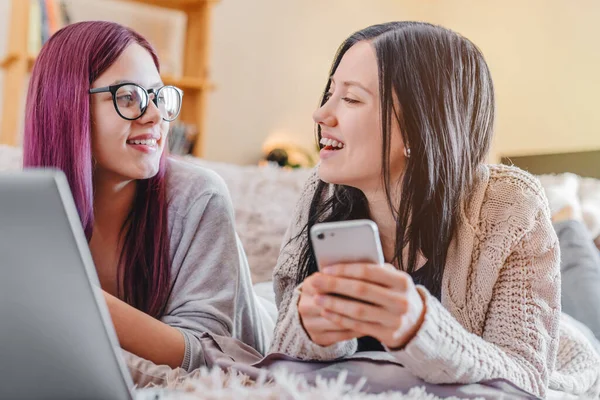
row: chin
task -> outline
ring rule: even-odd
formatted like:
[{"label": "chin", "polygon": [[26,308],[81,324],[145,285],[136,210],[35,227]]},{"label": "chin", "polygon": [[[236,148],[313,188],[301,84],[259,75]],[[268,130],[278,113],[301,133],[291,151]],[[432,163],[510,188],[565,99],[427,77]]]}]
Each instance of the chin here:
[{"label": "chin", "polygon": [[337,185],[341,185],[355,188],[362,191],[369,190],[381,180],[380,175],[374,174],[369,174],[361,173],[364,171],[346,171],[342,172],[340,168],[335,168],[320,164],[318,171],[318,175],[321,180],[327,183]]},{"label": "chin", "polygon": [[156,168],[144,172],[143,177],[137,178],[140,179],[149,179],[154,177],[158,174],[159,170],[159,168],[157,165]]},{"label": "chin", "polygon": [[345,185],[349,185],[348,180],[349,181],[348,177],[340,173],[339,169],[332,168],[322,164],[319,167],[318,172],[319,178],[323,181],[330,184]]},{"label": "chin", "polygon": [[131,171],[130,175],[129,173],[130,178],[140,180],[149,179],[157,175],[160,167],[159,162],[154,165],[149,165],[139,166]]}]

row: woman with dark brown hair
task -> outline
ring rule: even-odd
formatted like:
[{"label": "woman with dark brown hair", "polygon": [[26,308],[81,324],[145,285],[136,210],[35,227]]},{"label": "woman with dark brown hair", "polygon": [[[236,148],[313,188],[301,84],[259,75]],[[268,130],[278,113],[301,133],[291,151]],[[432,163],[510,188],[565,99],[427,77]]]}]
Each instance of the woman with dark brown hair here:
[{"label": "woman with dark brown hair", "polygon": [[[537,396],[545,397],[549,389],[598,396],[600,357],[565,317],[561,317],[559,244],[551,222],[549,207],[539,181],[515,167],[485,164],[492,139],[495,111],[492,78],[481,52],[469,40],[445,28],[418,22],[394,22],[368,27],[350,36],[340,47],[330,71],[320,108],[314,114],[321,151],[321,164],[307,184],[286,237],[274,275],[279,317],[271,350],[305,359],[332,360],[363,351],[386,351],[411,372],[429,383],[470,383],[502,378]],[[360,264],[333,265],[319,272],[308,234],[314,223],[368,218],[378,223],[386,265]]]}]

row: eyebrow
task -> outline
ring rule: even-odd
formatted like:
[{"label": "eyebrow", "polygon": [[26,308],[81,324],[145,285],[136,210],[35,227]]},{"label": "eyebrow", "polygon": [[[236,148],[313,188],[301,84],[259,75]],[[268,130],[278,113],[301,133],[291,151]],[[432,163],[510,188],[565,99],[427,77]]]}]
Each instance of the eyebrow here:
[{"label": "eyebrow", "polygon": [[[115,81],[108,86],[111,86],[116,85],[124,83],[133,83],[138,85],[144,87],[142,84],[133,80],[117,80]],[[155,88],[160,87],[164,85],[162,81],[157,81],[149,86],[149,88]]]},{"label": "eyebrow", "polygon": [[[360,83],[356,81],[348,80],[350,81],[344,81],[343,80],[342,85],[347,86],[355,86],[359,88],[372,95],[374,94],[370,91],[370,90]],[[333,76],[330,76],[330,78],[331,82],[335,83]]]}]

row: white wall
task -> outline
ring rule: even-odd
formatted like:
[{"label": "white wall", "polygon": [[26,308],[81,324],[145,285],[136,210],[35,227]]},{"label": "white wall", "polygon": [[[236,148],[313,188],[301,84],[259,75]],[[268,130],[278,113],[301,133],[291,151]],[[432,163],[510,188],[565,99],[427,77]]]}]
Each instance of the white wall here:
[{"label": "white wall", "polygon": [[[251,164],[261,157],[261,146],[269,135],[280,134],[306,147],[313,146],[313,125],[311,117],[325,83],[330,65],[338,45],[352,32],[373,23],[405,19],[425,20],[445,25],[472,39],[483,51],[490,66],[496,86],[498,109],[497,133],[492,158],[504,154],[514,155],[600,148],[600,100],[600,46],[600,2],[593,0],[570,2],[563,0],[506,0],[502,2],[461,0],[284,0],[223,0],[214,7],[211,50],[212,77],[218,89],[209,96],[205,144],[207,159]],[[0,0],[0,56],[4,55],[7,28],[8,0]],[[109,0],[86,0],[88,6],[93,3],[104,8]],[[92,17],[101,15],[86,7],[83,11]],[[71,3],[80,3],[84,0],[70,0]]]},{"label": "white wall", "polygon": [[363,1],[357,0],[298,0],[281,2],[274,0],[225,0],[215,8],[213,58],[213,77],[220,89],[211,96],[209,107],[207,153],[208,158],[244,163],[254,161],[259,154],[262,142],[270,133],[281,132],[307,146],[311,146],[313,129],[311,114],[325,83],[331,60],[339,43],[353,31],[374,23],[392,20],[413,19],[442,24],[467,36],[481,48],[490,66],[496,87],[498,119],[491,159],[495,161],[499,156],[591,149],[600,149],[600,45],[600,2],[593,0],[570,2],[559,0],[506,0],[501,2],[461,0],[446,1],[396,0]]},{"label": "white wall", "polygon": [[493,156],[508,155],[518,155],[600,149],[600,44],[600,2],[593,0],[568,1],[558,0],[507,0],[502,2],[455,0],[449,2],[438,1],[438,22],[459,31],[472,40],[482,49],[490,66],[497,93],[498,119]]},{"label": "white wall", "polygon": [[433,2],[381,0],[298,0],[288,1],[266,0],[224,0],[215,6],[213,27],[212,76],[218,88],[210,97],[208,108],[206,151],[207,158],[242,163],[254,163],[261,155],[261,145],[269,135],[281,135],[310,149],[314,141],[314,125],[311,117],[326,83],[331,63],[338,46],[352,32],[371,24],[402,18],[425,19],[434,12]]}]

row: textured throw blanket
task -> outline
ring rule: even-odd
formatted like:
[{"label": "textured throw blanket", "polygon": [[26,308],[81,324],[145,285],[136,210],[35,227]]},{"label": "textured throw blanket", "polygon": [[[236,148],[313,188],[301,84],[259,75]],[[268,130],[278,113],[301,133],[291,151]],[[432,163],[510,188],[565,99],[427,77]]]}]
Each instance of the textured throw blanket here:
[{"label": "textured throw blanket", "polygon": [[134,380],[141,387],[157,387],[170,388],[173,398],[182,399],[299,399],[443,399],[535,399],[505,380],[499,380],[463,385],[437,385],[427,383],[415,377],[385,353],[364,353],[342,360],[327,362],[305,362],[280,354],[272,354],[263,358],[253,349],[232,338],[204,334],[202,344],[207,365],[213,369],[204,368],[189,373],[181,369],[171,369],[166,366],[159,366],[126,352],[125,359]]}]

